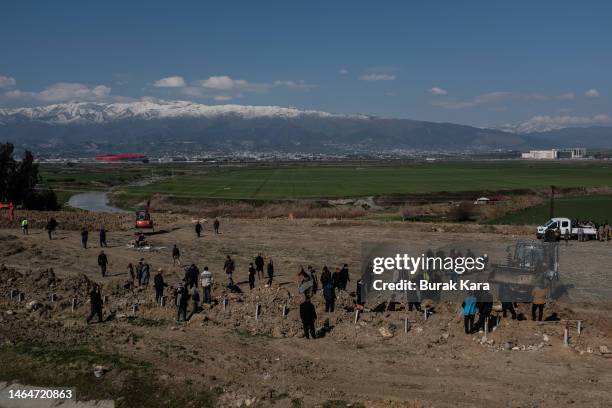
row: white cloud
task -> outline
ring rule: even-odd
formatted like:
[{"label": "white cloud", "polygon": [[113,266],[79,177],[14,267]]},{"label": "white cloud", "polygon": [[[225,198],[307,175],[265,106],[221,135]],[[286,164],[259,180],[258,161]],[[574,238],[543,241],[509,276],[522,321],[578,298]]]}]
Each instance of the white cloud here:
[{"label": "white cloud", "polygon": [[595,98],[600,96],[599,91],[596,89],[590,89],[586,91],[584,95],[587,97],[591,98]]},{"label": "white cloud", "polygon": [[348,74],[349,72],[348,70],[343,68],[344,69],[340,69],[338,72],[339,74],[344,75]]},{"label": "white cloud", "polygon": [[510,92],[503,92],[493,92],[482,94],[470,100],[458,100],[454,99],[450,100],[437,100],[432,102],[432,105],[448,109],[458,109],[473,108],[478,106],[487,105],[511,98],[514,94]]},{"label": "white cloud", "polygon": [[429,90],[432,95],[437,96],[444,96],[448,95],[448,91],[442,88],[438,87],[434,87]]},{"label": "white cloud", "polygon": [[592,116],[573,116],[569,115],[555,116],[541,115],[535,116],[528,120],[514,127],[515,130],[520,133],[525,133],[541,131],[548,131],[567,127],[578,126],[606,125],[612,123],[612,117],[607,114],[599,114]]},{"label": "white cloud", "polygon": [[77,83],[57,83],[47,87],[42,91],[38,92],[22,91],[18,89],[10,91],[4,93],[4,97],[8,99],[27,100],[33,100],[45,102],[53,102],[77,100],[86,101],[91,100],[93,101],[106,99],[110,96],[111,88],[104,85],[98,85],[91,88],[83,84]]},{"label": "white cloud", "polygon": [[217,95],[216,97],[215,95],[213,99],[216,101],[228,101],[233,99],[233,97],[228,95]]},{"label": "white cloud", "polygon": [[242,79],[234,79],[225,75],[220,76],[212,76],[204,80],[195,81],[196,85],[201,87],[218,91],[233,91],[256,92],[262,92],[270,88],[271,84],[257,83],[252,83]]},{"label": "white cloud", "polygon": [[396,76],[393,74],[373,73],[369,73],[371,74],[365,74],[360,76],[359,78],[360,80],[369,81],[391,81],[396,79]]},{"label": "white cloud", "polygon": [[186,84],[183,77],[179,76],[169,76],[171,77],[166,77],[161,79],[157,81],[153,84],[154,87],[169,88],[185,87],[187,85]]},{"label": "white cloud", "polygon": [[567,92],[569,93],[566,93],[556,96],[555,99],[562,100],[571,100],[575,99],[575,94],[571,92]]},{"label": "white cloud", "polygon": [[0,75],[0,88],[10,88],[16,85],[16,81],[14,78],[7,76]]},{"label": "white cloud", "polygon": [[309,84],[302,80],[297,81],[289,80],[277,80],[273,82],[273,85],[279,87],[284,87],[296,89],[302,89],[307,90],[312,89],[317,87],[317,85]]}]

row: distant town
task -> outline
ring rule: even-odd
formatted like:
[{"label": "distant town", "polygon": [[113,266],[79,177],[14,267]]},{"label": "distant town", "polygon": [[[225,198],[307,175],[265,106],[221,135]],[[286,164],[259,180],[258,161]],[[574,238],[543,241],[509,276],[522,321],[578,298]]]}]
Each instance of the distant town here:
[{"label": "distant town", "polygon": [[258,162],[281,161],[316,162],[366,160],[403,160],[426,161],[461,160],[567,160],[608,159],[612,157],[609,152],[589,151],[583,147],[523,151],[513,150],[468,151],[419,150],[399,149],[388,151],[365,153],[358,152],[352,153],[338,153],[332,154],[326,153],[270,151],[266,152],[258,152],[249,150],[228,152],[222,151],[214,151],[190,152],[180,151],[148,154],[140,152],[101,155],[85,157],[54,155],[39,155],[36,161],[44,163],[139,163],[206,162],[210,163],[219,162]]}]

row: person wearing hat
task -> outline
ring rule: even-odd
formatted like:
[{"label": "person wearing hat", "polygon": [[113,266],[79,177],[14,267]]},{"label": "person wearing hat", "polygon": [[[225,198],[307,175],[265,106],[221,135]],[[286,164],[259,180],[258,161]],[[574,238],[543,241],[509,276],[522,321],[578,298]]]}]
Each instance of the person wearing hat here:
[{"label": "person wearing hat", "polygon": [[167,285],[164,280],[163,275],[163,270],[162,268],[158,268],[157,273],[154,278],[155,299],[158,304],[161,304],[163,296],[164,289]]}]

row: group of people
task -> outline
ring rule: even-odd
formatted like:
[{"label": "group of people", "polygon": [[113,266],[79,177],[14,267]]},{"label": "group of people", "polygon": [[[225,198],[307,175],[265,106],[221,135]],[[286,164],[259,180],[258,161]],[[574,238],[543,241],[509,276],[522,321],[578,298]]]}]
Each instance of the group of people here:
[{"label": "group of people", "polygon": [[[466,334],[472,334],[481,330],[485,330],[487,326],[484,324],[490,319],[493,309],[493,297],[487,292],[479,292],[473,291],[466,297],[462,303],[462,309],[464,320],[464,329]],[[539,282],[531,289],[531,315],[532,321],[542,321],[545,307],[548,295],[548,291],[543,282]],[[503,283],[499,289],[499,299],[501,303],[503,317],[506,318],[510,313],[512,320],[520,318],[516,311],[517,304],[508,286]],[[475,320],[478,313],[478,321]]]}]

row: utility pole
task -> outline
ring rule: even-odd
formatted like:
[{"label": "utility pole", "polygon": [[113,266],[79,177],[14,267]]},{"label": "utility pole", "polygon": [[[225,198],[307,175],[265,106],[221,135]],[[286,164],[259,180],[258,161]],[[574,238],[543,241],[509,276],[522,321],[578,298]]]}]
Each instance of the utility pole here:
[{"label": "utility pole", "polygon": [[555,190],[555,186],[553,185],[551,185],[551,190],[550,209],[550,217],[548,218],[553,218],[554,216],[554,206]]}]

